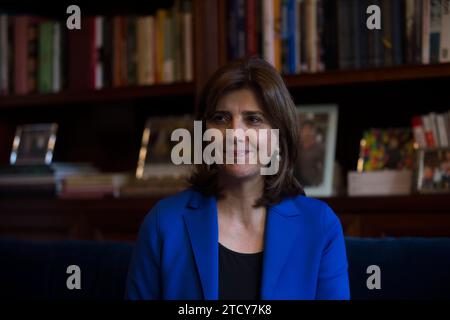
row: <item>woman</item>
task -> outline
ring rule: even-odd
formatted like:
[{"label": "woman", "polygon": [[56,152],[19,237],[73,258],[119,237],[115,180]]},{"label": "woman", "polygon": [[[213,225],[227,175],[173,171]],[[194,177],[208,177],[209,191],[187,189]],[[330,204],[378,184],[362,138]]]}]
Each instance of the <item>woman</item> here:
[{"label": "woman", "polygon": [[[237,133],[233,138],[236,148],[231,154],[233,158],[243,157],[247,160],[261,147],[268,147],[272,155],[277,148],[280,156],[272,161],[279,161],[277,173],[263,176],[260,169],[265,166],[259,161],[255,164],[235,162],[228,164],[199,165],[191,180],[192,187],[182,192],[159,201],[147,216],[142,224],[128,274],[126,293],[127,299],[336,299],[350,299],[345,244],[341,225],[336,215],[324,202],[306,197],[293,173],[298,149],[298,126],[295,106],[281,77],[273,67],[262,59],[252,58],[234,62],[217,70],[207,83],[200,99],[198,119],[202,120],[204,128],[216,129],[223,133],[228,129],[255,129],[279,129],[278,145],[273,145],[271,139],[257,137],[256,144],[245,137],[245,149],[237,147],[240,137]],[[225,150],[224,156],[230,156],[230,150]]]}]

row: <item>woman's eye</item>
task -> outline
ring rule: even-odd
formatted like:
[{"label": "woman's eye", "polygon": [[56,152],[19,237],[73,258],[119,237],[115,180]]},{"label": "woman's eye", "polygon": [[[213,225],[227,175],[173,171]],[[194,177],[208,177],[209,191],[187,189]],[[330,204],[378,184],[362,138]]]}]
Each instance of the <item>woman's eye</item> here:
[{"label": "woman's eye", "polygon": [[217,124],[225,123],[227,120],[225,116],[220,114],[216,114],[211,117],[211,121]]},{"label": "woman's eye", "polygon": [[262,118],[258,116],[248,116],[247,120],[252,124],[258,124],[262,122],[263,122]]}]

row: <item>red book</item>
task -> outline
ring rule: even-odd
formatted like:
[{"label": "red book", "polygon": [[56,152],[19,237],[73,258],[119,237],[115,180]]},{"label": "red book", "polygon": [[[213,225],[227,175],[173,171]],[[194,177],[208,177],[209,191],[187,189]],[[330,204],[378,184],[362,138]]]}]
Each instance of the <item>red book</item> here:
[{"label": "red book", "polygon": [[14,93],[18,95],[22,95],[27,94],[30,92],[27,79],[28,77],[28,72],[27,68],[28,62],[28,26],[31,19],[27,16],[18,16],[14,18]]},{"label": "red book", "polygon": [[256,0],[247,0],[246,17],[246,23],[247,53],[248,56],[257,55],[257,47],[256,24],[256,20],[257,16],[256,7]]},{"label": "red book", "polygon": [[97,52],[95,44],[95,17],[83,17],[81,23],[81,29],[68,30],[68,57],[68,88],[75,91],[84,90],[95,89],[95,76],[97,57]]}]

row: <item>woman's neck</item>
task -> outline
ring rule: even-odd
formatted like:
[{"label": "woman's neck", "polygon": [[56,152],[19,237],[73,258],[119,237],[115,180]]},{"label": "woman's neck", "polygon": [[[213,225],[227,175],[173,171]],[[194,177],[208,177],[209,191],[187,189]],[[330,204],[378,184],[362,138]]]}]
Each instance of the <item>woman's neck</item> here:
[{"label": "woman's neck", "polygon": [[242,223],[246,225],[257,223],[261,220],[261,215],[265,213],[265,208],[260,207],[256,208],[253,206],[257,200],[261,197],[264,189],[264,179],[259,175],[254,177],[242,179],[237,179],[226,177],[219,177],[223,197],[218,201],[219,213],[234,221]]}]

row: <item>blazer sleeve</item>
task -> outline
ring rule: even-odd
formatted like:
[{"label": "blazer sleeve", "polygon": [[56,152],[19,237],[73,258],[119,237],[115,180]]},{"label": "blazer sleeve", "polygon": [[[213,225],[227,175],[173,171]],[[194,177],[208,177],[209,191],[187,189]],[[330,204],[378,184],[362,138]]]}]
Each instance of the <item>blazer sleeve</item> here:
[{"label": "blazer sleeve", "polygon": [[325,213],[323,217],[324,243],[319,271],[316,295],[316,299],[323,300],[346,300],[350,299],[350,294],[348,274],[348,266],[346,254],[345,242],[342,227],[339,219],[330,207],[326,206]]},{"label": "blazer sleeve", "polygon": [[161,242],[158,227],[158,205],[155,205],[145,218],[141,226],[131,260],[127,276],[125,298],[129,300],[161,300],[160,260],[161,252]]}]

